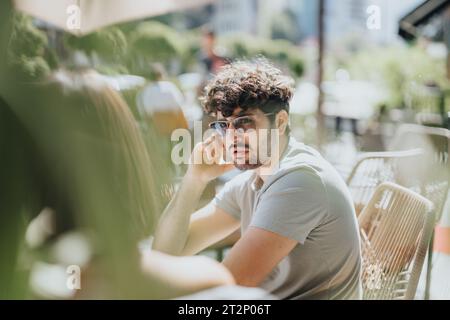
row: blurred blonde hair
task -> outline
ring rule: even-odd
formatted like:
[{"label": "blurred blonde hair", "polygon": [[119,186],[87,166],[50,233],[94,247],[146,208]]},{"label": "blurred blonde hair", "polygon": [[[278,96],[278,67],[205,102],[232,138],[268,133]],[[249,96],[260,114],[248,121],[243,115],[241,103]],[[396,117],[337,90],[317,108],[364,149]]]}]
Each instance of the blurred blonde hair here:
[{"label": "blurred blonde hair", "polygon": [[0,152],[0,188],[1,192],[0,225],[2,242],[6,247],[0,251],[0,268],[6,276],[1,278],[0,297],[17,297],[26,295],[24,284],[27,278],[16,270],[19,264],[17,258],[24,248],[21,244],[26,224],[46,206],[54,209],[56,226],[54,236],[75,228],[88,236],[94,253],[101,270],[100,277],[106,277],[107,288],[104,293],[106,297],[140,297],[156,293],[155,286],[143,281],[139,266],[138,241],[151,234],[164,204],[162,199],[161,180],[166,170],[163,162],[158,162],[159,154],[155,152],[149,155],[153,143],[146,143],[127,105],[119,93],[113,90],[99,75],[92,71],[72,72],[62,70],[55,73],[46,80],[35,83],[20,82],[12,77],[7,99],[0,99]]},{"label": "blurred blonde hair", "polygon": [[[62,70],[52,75],[48,82],[51,89],[49,93],[53,101],[64,101],[65,105],[64,110],[59,110],[64,115],[63,122],[63,129],[68,130],[72,129],[76,136],[84,136],[83,141],[95,141],[94,145],[106,146],[112,153],[100,154],[100,158],[89,156],[87,162],[99,162],[101,166],[96,166],[97,170],[105,170],[99,177],[108,178],[109,174],[116,176],[110,180],[114,185],[109,187],[115,192],[109,196],[121,198],[119,199],[110,199],[106,201],[120,200],[123,209],[130,213],[130,223],[134,223],[134,230],[141,235],[147,235],[152,232],[154,226],[157,213],[161,212],[163,206],[160,194],[161,181],[157,179],[155,172],[164,170],[164,168],[157,168],[152,159],[160,155],[155,154],[150,158],[144,139],[130,110],[121,95],[107,84],[100,75],[93,71],[73,72]],[[83,153],[88,153],[93,150],[80,143],[77,156],[83,157]],[[105,187],[105,182],[99,184]],[[73,167],[79,163],[72,163]],[[69,141],[73,141],[71,136]]]}]

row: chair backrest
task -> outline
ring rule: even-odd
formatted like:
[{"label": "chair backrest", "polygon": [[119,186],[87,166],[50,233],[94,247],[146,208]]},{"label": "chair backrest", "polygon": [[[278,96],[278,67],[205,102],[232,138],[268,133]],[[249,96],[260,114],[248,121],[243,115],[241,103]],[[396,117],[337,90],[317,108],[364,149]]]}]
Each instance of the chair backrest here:
[{"label": "chair backrest", "polygon": [[[436,153],[440,153],[447,154],[449,145],[450,133],[449,129],[432,127],[415,124],[402,124],[398,129],[387,149],[392,151],[397,150],[404,150],[409,148],[424,147],[424,145],[417,145],[424,142],[431,142]],[[424,137],[428,141],[422,141]]]},{"label": "chair backrest", "polygon": [[347,184],[352,195],[357,216],[369,201],[373,195],[377,186],[383,182],[392,182],[409,187],[417,183],[417,181],[412,181],[414,177],[411,175],[411,171],[415,170],[419,160],[419,156],[423,153],[422,149],[418,148],[404,151],[376,152],[365,153],[360,156],[347,179]]},{"label": "chair backrest", "polygon": [[389,147],[390,150],[404,150],[412,148],[420,148],[424,150],[421,162],[422,171],[415,174],[420,177],[421,181],[418,192],[432,201],[435,206],[436,214],[436,221],[440,220],[449,189],[450,171],[449,155],[450,141],[450,130],[413,124],[403,124],[397,131]]},{"label": "chair backrest", "polygon": [[434,216],[433,205],[430,201],[418,194],[404,187],[391,183],[382,183],[376,190],[371,199],[358,218],[361,238],[362,254],[362,272],[363,294],[364,299],[414,299],[418,282],[434,224]]}]

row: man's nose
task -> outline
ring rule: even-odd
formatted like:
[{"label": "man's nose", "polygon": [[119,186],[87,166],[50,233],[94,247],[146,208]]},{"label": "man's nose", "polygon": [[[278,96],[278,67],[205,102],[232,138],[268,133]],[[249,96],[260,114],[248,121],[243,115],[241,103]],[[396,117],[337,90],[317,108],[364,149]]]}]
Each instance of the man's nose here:
[{"label": "man's nose", "polygon": [[235,129],[234,125],[232,121],[228,122],[227,130],[236,130],[236,127]]},{"label": "man's nose", "polygon": [[241,142],[245,140],[244,131],[239,129],[229,128],[228,130],[227,128],[226,135],[227,141],[229,141],[233,143],[236,143]]}]

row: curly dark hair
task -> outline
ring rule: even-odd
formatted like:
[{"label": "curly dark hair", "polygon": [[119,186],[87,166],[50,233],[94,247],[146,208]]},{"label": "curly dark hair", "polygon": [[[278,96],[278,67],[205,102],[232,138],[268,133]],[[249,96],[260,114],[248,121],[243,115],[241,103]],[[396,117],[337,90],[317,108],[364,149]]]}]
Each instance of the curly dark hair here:
[{"label": "curly dark hair", "polygon": [[201,99],[205,112],[215,115],[219,110],[225,118],[232,115],[235,109],[239,107],[244,110],[251,109],[259,109],[265,113],[274,113],[273,117],[268,117],[272,122],[275,118],[275,114],[282,110],[286,110],[289,114],[289,102],[293,94],[293,79],[284,75],[280,69],[276,67],[265,58],[261,57],[256,58],[248,61],[237,61],[223,67],[219,73],[206,85],[204,95]]}]

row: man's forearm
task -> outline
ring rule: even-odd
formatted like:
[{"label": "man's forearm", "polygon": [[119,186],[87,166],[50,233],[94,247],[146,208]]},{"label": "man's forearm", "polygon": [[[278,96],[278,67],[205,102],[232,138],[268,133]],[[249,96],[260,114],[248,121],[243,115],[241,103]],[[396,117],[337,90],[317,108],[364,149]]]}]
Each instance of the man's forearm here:
[{"label": "man's forearm", "polygon": [[163,213],[160,219],[154,235],[153,249],[173,255],[180,255],[185,245],[188,237],[190,218],[191,214],[195,211],[201,196],[207,184],[197,180],[195,180],[195,177],[188,173],[183,179],[179,189]]}]

